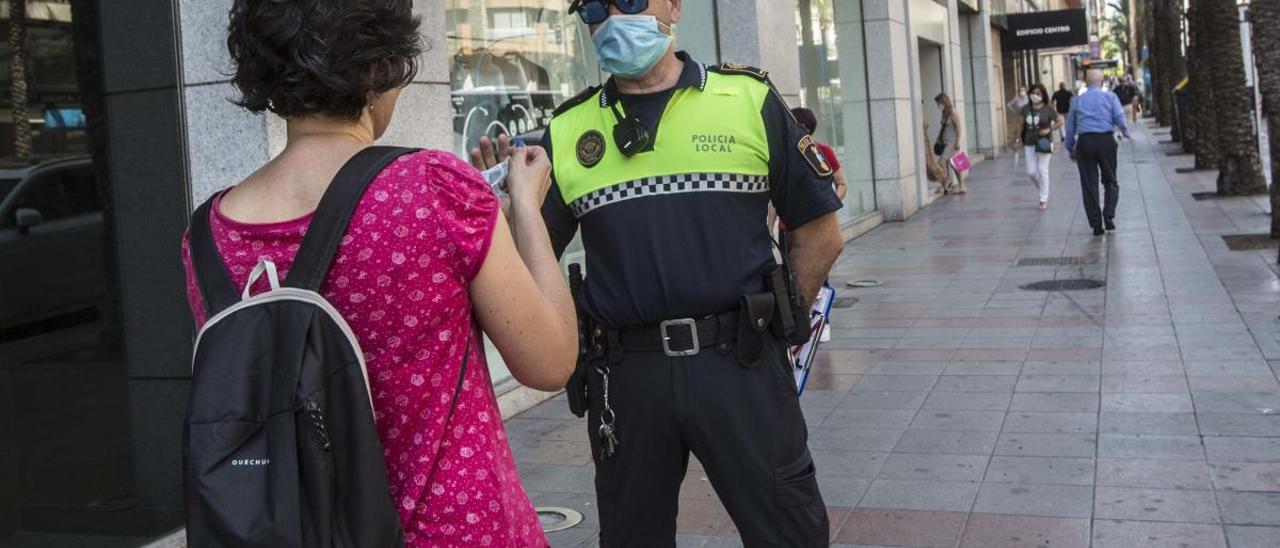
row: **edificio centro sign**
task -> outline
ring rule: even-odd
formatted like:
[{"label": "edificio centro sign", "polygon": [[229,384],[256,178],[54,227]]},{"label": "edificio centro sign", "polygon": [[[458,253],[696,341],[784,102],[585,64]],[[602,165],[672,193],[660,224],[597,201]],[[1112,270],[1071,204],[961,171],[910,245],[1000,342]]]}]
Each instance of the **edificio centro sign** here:
[{"label": "edificio centro sign", "polygon": [[1006,15],[1001,44],[1004,50],[1009,51],[1054,48],[1089,44],[1087,15],[1084,9],[1063,10],[1023,13]]}]

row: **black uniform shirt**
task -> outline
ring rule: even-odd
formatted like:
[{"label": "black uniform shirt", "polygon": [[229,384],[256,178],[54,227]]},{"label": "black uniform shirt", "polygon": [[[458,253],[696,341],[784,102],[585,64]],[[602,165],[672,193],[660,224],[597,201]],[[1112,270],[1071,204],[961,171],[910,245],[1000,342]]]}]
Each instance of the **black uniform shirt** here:
[{"label": "black uniform shirt", "polygon": [[[560,256],[581,225],[586,257],[585,303],[592,316],[611,328],[651,327],[666,319],[699,318],[735,309],[741,295],[765,291],[762,273],[773,262],[772,245],[766,224],[768,204],[771,200],[787,227],[798,227],[842,207],[833,190],[830,176],[820,176],[797,145],[807,135],[778,95],[772,92],[759,111],[769,138],[769,193],[698,192],[647,196],[606,205],[577,218],[563,200],[558,185],[554,183],[542,209],[556,252]],[[704,85],[703,70],[711,70],[680,52],[685,67],[674,89],[645,95],[618,95],[625,112],[645,120],[656,140],[662,114],[676,89],[693,88],[699,93]],[[550,128],[541,143],[552,155]],[[640,154],[661,153],[651,149]]]}]

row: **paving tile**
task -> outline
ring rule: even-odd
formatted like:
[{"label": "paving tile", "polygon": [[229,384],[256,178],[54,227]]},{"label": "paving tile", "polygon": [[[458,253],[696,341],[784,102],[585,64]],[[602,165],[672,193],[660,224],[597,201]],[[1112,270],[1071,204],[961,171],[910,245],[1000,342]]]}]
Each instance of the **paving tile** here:
[{"label": "paving tile", "polygon": [[1046,434],[1005,432],[1000,435],[995,450],[995,455],[1022,456],[1069,457],[1093,457],[1097,449],[1095,436],[1090,434]]},{"label": "paving tile", "polygon": [[1232,548],[1274,548],[1280,545],[1280,527],[1241,526],[1235,525],[1226,526],[1227,538]]},{"label": "paving tile", "polygon": [[1213,486],[1210,480],[1208,467],[1205,462],[1188,460],[1184,461],[1161,459],[1128,459],[1102,458],[1098,460],[1096,483],[1100,486],[1133,487],[1168,489],[1209,489]]},{"label": "paving tile", "polygon": [[810,449],[818,473],[824,476],[833,476],[863,478],[867,479],[874,478],[887,457],[889,453],[850,451],[819,449]]},{"label": "paving tile", "polygon": [[1028,484],[1043,484],[1091,486],[1094,481],[1094,462],[1092,458],[1028,457],[994,456],[988,465],[984,481],[989,482]]},{"label": "paving tile", "polygon": [[1209,464],[1212,474],[1213,482],[1217,489],[1222,490],[1249,491],[1280,491],[1280,463],[1225,462]]},{"label": "paving tile", "polygon": [[908,480],[981,481],[987,466],[988,457],[983,455],[935,455],[900,453],[893,453],[886,459],[878,474],[878,478]]},{"label": "paving tile", "polygon": [[913,410],[891,409],[876,409],[836,408],[823,420],[822,425],[841,427],[876,428],[886,428],[891,429],[908,427],[917,412]]},{"label": "paving tile", "polygon": [[908,430],[903,434],[893,452],[901,453],[952,454],[985,455],[991,455],[996,444],[998,432],[968,431],[914,430]]},{"label": "paving tile", "polygon": [[926,391],[931,389],[938,377],[931,375],[864,375],[853,388],[858,391],[894,391],[907,392]]},{"label": "paving tile", "polygon": [[946,363],[912,362],[878,362],[865,373],[871,375],[919,375],[936,376],[941,374],[946,367]]},{"label": "paving tile", "polygon": [[1183,394],[1189,391],[1186,379],[1184,375],[1168,376],[1138,375],[1103,375],[1101,381],[1101,390],[1104,394],[1109,393],[1166,393]]},{"label": "paving tile", "polygon": [[1197,413],[1200,432],[1206,436],[1239,436],[1262,437],[1280,437],[1280,414],[1271,414],[1267,415],[1239,413]]},{"label": "paving tile", "polygon": [[1018,376],[1023,368],[1022,364],[1005,362],[990,363],[964,362],[948,363],[943,372],[943,376]]},{"label": "paving tile", "polygon": [[1198,413],[1251,413],[1280,416],[1280,395],[1273,393],[1209,393],[1202,392],[1194,394],[1193,399]]},{"label": "paving tile", "polygon": [[1095,517],[1106,519],[1127,519],[1153,521],[1165,521],[1207,523],[1219,523],[1218,513],[1215,503],[1214,493],[1210,490],[1170,489],[1159,489],[1100,486],[1096,489]]},{"label": "paving tile", "polygon": [[888,391],[870,391],[854,390],[836,405],[840,408],[891,409],[914,410],[919,409],[929,394],[927,391],[910,392]]},{"label": "paving tile", "polygon": [[1102,395],[1102,412],[1164,413],[1191,413],[1193,409],[1190,394],[1160,394],[1138,393],[1117,393]]},{"label": "paving tile", "polygon": [[1098,456],[1102,458],[1170,459],[1181,460],[1204,460],[1204,450],[1198,437],[1133,434],[1101,434],[1099,438]]},{"label": "paving tile", "polygon": [[1001,431],[1008,432],[1078,434],[1091,434],[1096,432],[1098,427],[1098,416],[1092,413],[1067,413],[1033,412],[1009,412]]},{"label": "paving tile", "polygon": [[1022,365],[1021,374],[1026,376],[1041,375],[1089,375],[1096,376],[1101,374],[1101,363],[1097,361],[1073,362],[1044,362],[1028,361]]},{"label": "paving tile", "polygon": [[900,429],[846,428],[830,426],[820,426],[810,430],[809,447],[813,449],[827,449],[847,451],[880,452],[887,452],[893,450],[904,431]]},{"label": "paving tile", "polygon": [[890,508],[924,510],[968,511],[972,506],[980,485],[976,482],[921,480],[876,479],[872,484],[863,497],[858,507]]},{"label": "paving tile", "polygon": [[876,508],[855,508],[849,515],[841,528],[834,537],[836,542],[860,545],[886,545],[909,546],[925,548],[953,548],[960,537],[968,516],[967,512],[947,512]]},{"label": "paving tile", "polygon": [[975,512],[1028,515],[1052,517],[1090,518],[1093,506],[1093,487],[1087,486],[994,483],[983,483],[973,508]]},{"label": "paving tile", "polygon": [[1223,361],[1217,358],[1210,358],[1202,360],[1189,360],[1185,362],[1185,370],[1188,376],[1267,376],[1270,370],[1266,362],[1259,356],[1257,360],[1243,361]]},{"label": "paving tile", "polygon": [[1004,420],[1005,413],[1001,411],[965,411],[925,409],[919,412],[908,429],[959,430],[982,431],[999,431]]},{"label": "paving tile", "polygon": [[1101,432],[1105,434],[1149,434],[1194,436],[1199,434],[1196,417],[1193,413],[1134,413],[1104,412],[1099,415],[1099,427]]},{"label": "paving tile", "polygon": [[1219,491],[1217,495],[1223,523],[1238,525],[1253,525],[1280,526],[1280,492],[1255,492]]},{"label": "paving tile", "polygon": [[834,476],[826,476],[820,473],[818,477],[819,488],[824,502],[827,506],[846,507],[855,507],[873,480],[868,479]]},{"label": "paving tile", "polygon": [[1090,543],[1090,520],[1084,519],[1036,517],[1032,516],[973,513],[969,518],[960,544],[961,548],[1018,548],[1034,546],[1047,546],[1065,548],[1087,548]]},{"label": "paving tile", "polygon": [[1230,437],[1206,437],[1204,441],[1209,462],[1280,462],[1280,438]]},{"label": "paving tile", "polygon": [[543,440],[526,440],[522,441],[512,441],[511,446],[513,455],[519,462],[526,463],[556,464],[565,465],[586,465],[592,462],[591,448],[588,442],[574,442]]},{"label": "paving tile", "polygon": [[1009,407],[1013,394],[1012,392],[931,392],[924,401],[923,409],[934,409],[959,410],[970,411],[1005,411]]},{"label": "paving tile", "polygon": [[1241,376],[1211,376],[1195,375],[1187,378],[1193,392],[1246,392],[1269,393],[1275,394],[1280,393],[1280,381],[1273,375],[1255,376],[1251,375]]},{"label": "paving tile", "polygon": [[940,392],[1013,392],[1018,376],[1009,375],[942,375],[932,390]]},{"label": "paving tile", "polygon": [[1024,392],[1022,393],[1015,393],[1010,406],[1010,411],[1059,412],[1085,413],[1098,411],[1099,395],[1095,393],[1044,393]]},{"label": "paving tile", "polygon": [[1023,374],[1019,378],[1015,391],[1020,392],[1082,392],[1095,393],[1099,391],[1100,377],[1096,375],[1033,375]]},{"label": "paving tile", "polygon": [[1210,524],[1094,519],[1093,524],[1093,548],[1227,548],[1223,527],[1216,524]]},{"label": "paving tile", "polygon": [[1122,376],[1177,376],[1184,375],[1185,371],[1180,361],[1176,360],[1163,360],[1157,361],[1141,359],[1137,360],[1104,360],[1101,367],[1102,375],[1107,376],[1111,375]]}]

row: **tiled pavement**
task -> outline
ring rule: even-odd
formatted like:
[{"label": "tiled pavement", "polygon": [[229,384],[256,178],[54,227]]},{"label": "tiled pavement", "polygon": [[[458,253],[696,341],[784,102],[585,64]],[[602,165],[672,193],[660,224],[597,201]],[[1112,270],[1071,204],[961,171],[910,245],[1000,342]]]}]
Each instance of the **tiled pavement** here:
[{"label": "tiled pavement", "polygon": [[[889,223],[849,244],[831,279],[835,282],[874,277],[885,282],[880,288],[840,290],[860,302],[834,315],[834,340],[826,346],[802,403],[810,424],[810,440],[837,544],[860,546],[1251,547],[1280,547],[1280,282],[1274,262],[1276,252],[1230,252],[1219,235],[1263,232],[1268,224],[1261,199],[1191,200],[1191,192],[1212,189],[1214,173],[1176,174],[1191,158],[1167,156],[1162,133],[1142,127],[1121,149],[1119,231],[1100,238],[1091,235],[1081,210],[1074,166],[1060,153],[1053,162],[1054,191],[1049,212],[1036,211],[1034,191],[1006,157],[977,165],[970,196],[942,199],[905,223]],[[595,546],[597,525],[584,423],[571,419],[561,396],[507,422],[524,481],[536,505],[576,507],[587,516],[583,525],[550,536],[555,546]],[[679,518],[680,546],[738,546],[731,524],[695,461],[683,489]],[[1105,279],[1106,289],[1047,293],[1019,289],[1027,282],[1066,278]],[[1015,266],[1019,258],[1080,257],[1085,264],[1072,266]]]}]

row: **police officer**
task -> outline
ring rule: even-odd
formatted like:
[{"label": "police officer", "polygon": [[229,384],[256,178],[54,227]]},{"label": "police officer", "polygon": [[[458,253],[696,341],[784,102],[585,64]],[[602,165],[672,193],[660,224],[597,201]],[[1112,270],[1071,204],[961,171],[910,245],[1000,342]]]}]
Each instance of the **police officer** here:
[{"label": "police officer", "polygon": [[[691,453],[697,457],[747,546],[827,546],[828,520],[807,446],[807,431],[779,324],[788,319],[778,311],[791,304],[806,311],[844,243],[834,213],[841,206],[832,189],[831,167],[760,70],[737,65],[706,66],[674,48],[672,28],[680,17],[681,0],[575,0],[569,9],[589,25],[601,68],[612,75],[604,85],[588,89],[558,108],[542,141],[552,158],[554,183],[542,211],[558,255],[580,228],[588,272],[578,303],[590,320],[583,326],[588,356],[580,368],[589,389],[588,429],[595,463],[602,546],[674,547],[678,496]],[[798,296],[791,303],[765,279],[779,280],[766,220],[770,203],[792,231],[789,260]],[[496,158],[486,139],[472,155],[479,168],[492,166]]]}]

